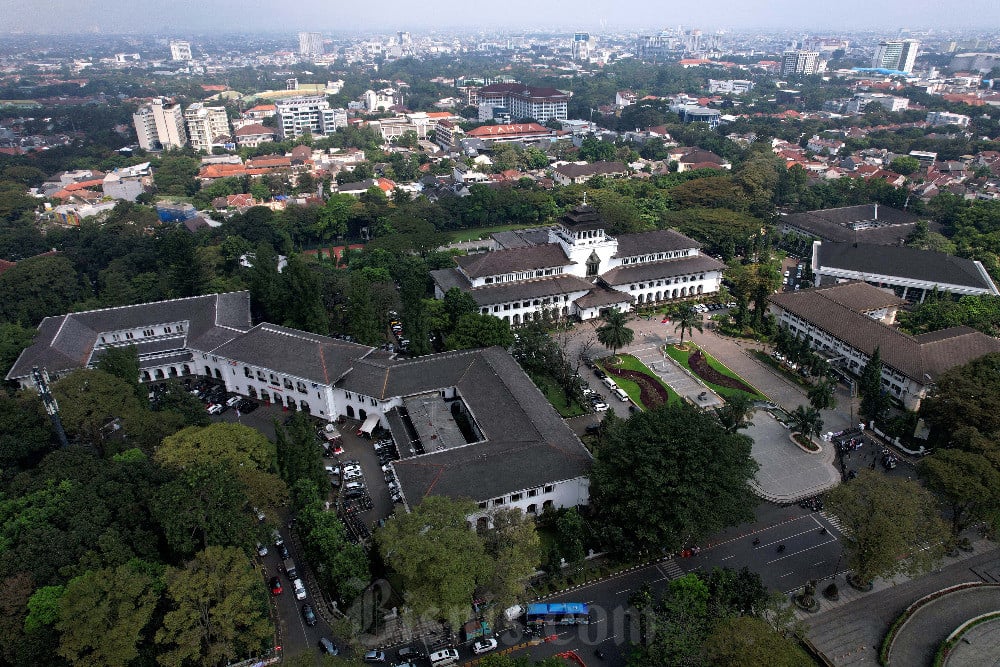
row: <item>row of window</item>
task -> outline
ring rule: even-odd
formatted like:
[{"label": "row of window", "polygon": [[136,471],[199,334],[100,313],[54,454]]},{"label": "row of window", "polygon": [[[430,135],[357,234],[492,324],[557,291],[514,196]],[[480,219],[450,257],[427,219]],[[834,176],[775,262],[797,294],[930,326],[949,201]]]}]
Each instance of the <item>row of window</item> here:
[{"label": "row of window", "polygon": [[484,284],[490,284],[524,280],[534,278],[563,274],[563,267],[557,267],[555,268],[539,269],[532,271],[514,273],[497,276],[489,276],[484,279]]},{"label": "row of window", "polygon": [[629,286],[631,290],[651,288],[665,285],[678,284],[685,282],[700,280],[705,280],[705,274],[703,273],[698,276],[683,276],[672,279],[659,280],[654,282],[633,284]]},{"label": "row of window", "polygon": [[538,488],[529,490],[524,493],[516,493],[512,494],[508,497],[502,497],[494,499],[490,501],[484,501],[477,504],[481,509],[485,509],[489,506],[499,507],[509,503],[514,503],[520,501],[525,497],[530,498],[536,497],[540,494],[547,494],[552,493],[554,489],[554,485],[546,485],[540,489]]},{"label": "row of window", "polygon": [[[356,396],[360,403],[365,403],[366,399],[371,406],[376,406],[378,402],[376,398],[370,397],[366,397],[360,394]],[[345,396],[346,400],[350,401],[354,399],[354,395],[350,392],[345,391]]]},{"label": "row of window", "polygon": [[676,251],[664,252],[640,256],[628,257],[622,259],[622,265],[632,264],[655,261],[680,257],[690,256],[691,250],[684,250],[682,251]]},{"label": "row of window", "polygon": [[[144,337],[152,337],[158,335],[167,335],[175,332],[182,333],[184,330],[184,324],[171,325],[163,326],[159,334],[155,328],[149,328],[142,330],[141,335]],[[135,332],[131,331],[110,334],[111,342],[119,342],[123,340],[135,340]],[[102,335],[100,338],[101,343],[108,344],[107,335]]]},{"label": "row of window", "polygon": [[[508,311],[512,309],[551,306],[555,306],[562,302],[564,303],[569,301],[569,295],[561,295],[563,296],[546,297],[529,301],[517,302],[500,305],[494,305],[491,310],[495,313],[502,311]],[[481,309],[482,314],[487,314],[488,308]]]},{"label": "row of window", "polygon": [[289,390],[296,390],[300,393],[305,394],[309,392],[305,382],[298,380],[294,382],[290,379],[286,377],[278,377],[275,373],[268,371],[265,375],[265,371],[257,368],[255,372],[245,365],[243,369],[245,377],[252,379],[256,378],[260,382],[266,382],[276,387],[283,387]]}]

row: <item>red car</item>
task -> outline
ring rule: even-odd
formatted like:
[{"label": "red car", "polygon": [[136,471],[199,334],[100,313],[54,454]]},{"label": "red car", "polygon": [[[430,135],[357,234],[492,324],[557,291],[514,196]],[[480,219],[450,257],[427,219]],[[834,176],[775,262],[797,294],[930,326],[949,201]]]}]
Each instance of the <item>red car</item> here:
[{"label": "red car", "polygon": [[269,584],[272,595],[276,596],[281,594],[283,592],[283,588],[280,581],[279,577],[271,577]]}]

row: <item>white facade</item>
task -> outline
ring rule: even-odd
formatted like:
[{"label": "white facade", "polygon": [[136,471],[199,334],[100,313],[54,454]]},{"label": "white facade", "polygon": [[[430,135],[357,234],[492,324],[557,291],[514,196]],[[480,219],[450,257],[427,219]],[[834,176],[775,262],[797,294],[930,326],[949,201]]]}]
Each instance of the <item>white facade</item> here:
[{"label": "white facade", "polygon": [[142,106],[133,117],[134,124],[136,129],[140,146],[146,150],[157,150],[161,147],[165,149],[175,147],[181,147],[187,144],[187,136],[184,125],[184,117],[180,105],[169,103],[162,99],[155,99],[152,103]]},{"label": "white facade", "polygon": [[319,96],[289,98],[278,100],[275,104],[278,121],[277,128],[280,139],[293,138],[308,132],[314,135],[328,135],[334,133],[338,127],[346,127],[347,121],[347,112],[342,109],[332,109],[326,99]]},{"label": "white facade", "polygon": [[308,58],[318,57],[324,55],[324,46],[322,34],[317,32],[298,32],[299,44],[299,55]]},{"label": "white facade", "polygon": [[902,111],[907,109],[910,101],[906,98],[876,93],[858,93],[847,103],[846,108],[847,113],[855,114],[862,113],[869,104],[873,102],[880,104],[886,110],[892,112]]},{"label": "white facade", "polygon": [[941,111],[931,111],[926,115],[926,120],[931,126],[954,125],[962,127],[967,127],[970,121],[970,117],[966,115]]},{"label": "white facade", "polygon": [[781,72],[782,76],[795,75],[810,75],[819,72],[819,53],[811,51],[788,50],[783,53],[782,58],[782,65]]},{"label": "white facade", "polygon": [[225,107],[208,107],[201,103],[194,103],[187,108],[184,113],[189,139],[193,149],[211,152],[214,146],[219,145],[215,140],[220,137],[230,137],[231,133]]},{"label": "white facade", "polygon": [[904,40],[889,40],[880,42],[876,48],[872,63],[872,68],[882,68],[901,71],[908,73],[912,71],[920,44],[919,40],[908,39]]},{"label": "white facade", "polygon": [[189,61],[193,59],[190,43],[186,41],[171,41],[170,44],[171,60],[176,61]]},{"label": "white facade", "polygon": [[754,86],[753,82],[749,80],[719,80],[709,79],[709,93],[739,94],[743,94],[752,90]]},{"label": "white facade", "polygon": [[586,505],[589,500],[589,479],[585,477],[577,477],[529,489],[523,489],[494,498],[478,501],[479,512],[470,517],[470,521],[489,520],[491,513],[499,510],[519,509],[522,513],[532,516],[540,515],[547,508],[558,509]]}]

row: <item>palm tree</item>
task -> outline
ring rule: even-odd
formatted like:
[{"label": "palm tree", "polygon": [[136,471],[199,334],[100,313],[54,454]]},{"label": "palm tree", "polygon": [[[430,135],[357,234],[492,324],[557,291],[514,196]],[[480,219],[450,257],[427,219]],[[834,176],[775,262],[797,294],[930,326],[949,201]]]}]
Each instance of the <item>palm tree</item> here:
[{"label": "palm tree", "polygon": [[680,332],[681,343],[683,344],[685,331],[687,331],[689,337],[695,329],[703,333],[701,314],[695,311],[690,306],[681,306],[674,314],[676,322],[675,326],[675,330]]},{"label": "palm tree", "polygon": [[754,408],[754,398],[744,393],[738,393],[727,399],[724,405],[715,409],[716,414],[726,431],[733,433],[750,425],[750,417]]},{"label": "palm tree", "polygon": [[819,435],[823,426],[823,421],[818,410],[812,407],[807,407],[800,405],[790,414],[792,431],[799,433],[808,438],[814,435]]},{"label": "palm tree", "polygon": [[634,336],[634,331],[627,326],[625,315],[616,309],[607,309],[602,317],[605,323],[596,329],[597,338],[600,343],[612,350],[613,355],[617,354],[617,350],[632,343]]}]

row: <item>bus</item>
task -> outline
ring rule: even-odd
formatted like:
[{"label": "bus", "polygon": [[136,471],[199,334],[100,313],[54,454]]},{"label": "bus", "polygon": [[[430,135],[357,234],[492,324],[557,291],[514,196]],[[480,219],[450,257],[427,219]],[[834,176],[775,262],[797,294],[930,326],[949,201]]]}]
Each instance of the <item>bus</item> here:
[{"label": "bus", "polygon": [[589,604],[583,603],[570,602],[568,603],[537,603],[528,605],[526,616],[526,624],[531,625],[541,626],[546,624],[559,625],[577,625],[590,624]]}]

